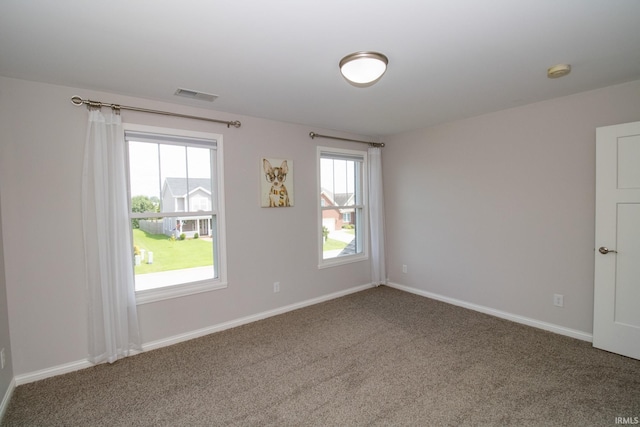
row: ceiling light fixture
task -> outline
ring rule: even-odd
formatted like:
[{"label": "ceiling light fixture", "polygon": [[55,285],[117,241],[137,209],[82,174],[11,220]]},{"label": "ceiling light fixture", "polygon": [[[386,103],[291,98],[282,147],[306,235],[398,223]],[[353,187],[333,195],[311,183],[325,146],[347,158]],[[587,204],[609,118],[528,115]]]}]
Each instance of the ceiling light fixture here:
[{"label": "ceiling light fixture", "polygon": [[378,81],[386,71],[388,63],[388,58],[383,54],[375,52],[356,52],[346,56],[340,61],[339,66],[343,77],[352,85],[358,87],[367,87],[372,85]]},{"label": "ceiling light fixture", "polygon": [[571,65],[567,64],[559,64],[549,68],[547,71],[547,77],[553,79],[561,77],[568,75],[571,71]]}]

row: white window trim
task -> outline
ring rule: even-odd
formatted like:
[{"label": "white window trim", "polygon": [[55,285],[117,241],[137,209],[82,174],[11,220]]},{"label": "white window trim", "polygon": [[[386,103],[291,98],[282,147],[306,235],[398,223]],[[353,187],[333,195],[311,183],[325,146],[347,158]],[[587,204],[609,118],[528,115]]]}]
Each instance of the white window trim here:
[{"label": "white window trim", "polygon": [[[330,147],[318,146],[316,158],[317,166],[317,189],[318,193],[317,202],[317,225],[316,227],[318,239],[318,269],[328,268],[363,261],[368,259],[368,249],[369,245],[368,238],[369,234],[368,217],[368,155],[367,151],[345,149]],[[363,249],[361,253],[333,258],[323,259],[323,240],[321,231],[322,229],[322,206],[320,194],[321,190],[321,157],[322,153],[334,153],[362,157],[362,194],[363,206],[362,231],[362,241]]]},{"label": "white window trim", "polygon": [[214,279],[175,285],[154,289],[136,291],[136,304],[138,305],[221,289],[228,287],[227,276],[226,235],[224,184],[224,170],[223,135],[219,134],[178,129],[123,123],[124,131],[135,131],[195,138],[217,140],[216,154],[217,212],[216,216],[218,225],[218,244],[216,248],[218,260],[218,278]]}]

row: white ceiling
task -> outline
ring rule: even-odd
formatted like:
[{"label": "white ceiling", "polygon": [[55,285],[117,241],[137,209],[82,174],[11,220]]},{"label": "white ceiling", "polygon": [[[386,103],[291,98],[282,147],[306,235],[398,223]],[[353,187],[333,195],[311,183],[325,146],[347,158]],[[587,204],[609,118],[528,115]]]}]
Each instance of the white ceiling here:
[{"label": "white ceiling", "polygon": [[[378,137],[640,78],[640,0],[286,0],[134,0],[0,0],[0,75],[135,96],[296,123]],[[337,64],[344,55],[361,50],[380,51],[389,57],[388,71],[376,85],[368,88],[354,88],[341,77]],[[178,87],[220,95],[213,103],[173,96]],[[554,81],[546,77],[546,68],[559,63],[570,63],[573,68],[571,75]],[[115,95],[104,102],[119,102]]]}]

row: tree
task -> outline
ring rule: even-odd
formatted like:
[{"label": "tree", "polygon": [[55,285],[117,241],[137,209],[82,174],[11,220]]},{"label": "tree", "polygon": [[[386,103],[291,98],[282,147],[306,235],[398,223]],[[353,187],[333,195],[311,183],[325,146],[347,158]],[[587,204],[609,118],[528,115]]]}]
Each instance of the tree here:
[{"label": "tree", "polygon": [[[148,196],[141,195],[137,196],[134,196],[131,201],[131,208],[132,212],[144,213],[145,212],[158,212],[159,205],[153,203],[151,199]],[[133,228],[139,228],[139,219],[133,219],[132,224]]]}]

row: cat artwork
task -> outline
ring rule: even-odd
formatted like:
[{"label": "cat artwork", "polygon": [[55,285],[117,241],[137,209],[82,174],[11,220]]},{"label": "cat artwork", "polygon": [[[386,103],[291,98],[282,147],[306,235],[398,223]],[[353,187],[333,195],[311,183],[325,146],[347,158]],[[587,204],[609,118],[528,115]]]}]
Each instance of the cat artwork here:
[{"label": "cat artwork", "polygon": [[[263,186],[263,196],[262,207],[288,207],[293,206],[292,200],[285,184],[287,177],[290,172],[290,166],[287,160],[280,160],[263,158],[262,160],[265,179]],[[279,166],[274,167],[271,162]]]}]

